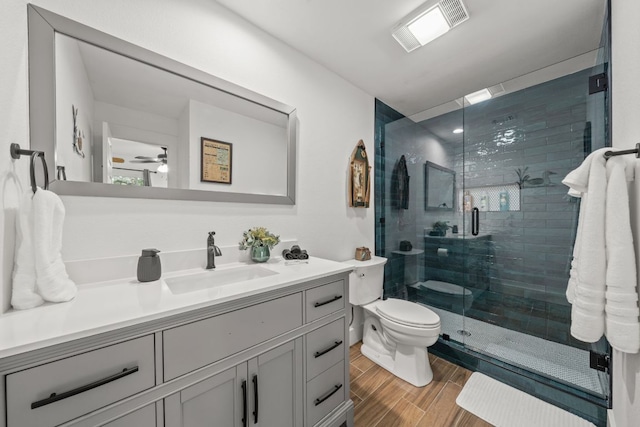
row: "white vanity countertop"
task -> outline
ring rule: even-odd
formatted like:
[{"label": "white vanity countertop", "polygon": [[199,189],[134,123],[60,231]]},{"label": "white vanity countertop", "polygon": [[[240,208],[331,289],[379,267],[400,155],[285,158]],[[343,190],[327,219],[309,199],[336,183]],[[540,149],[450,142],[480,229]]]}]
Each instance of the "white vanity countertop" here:
[{"label": "white vanity countertop", "polygon": [[[165,274],[160,280],[141,284],[135,278],[90,284],[80,285],[75,299],[65,303],[47,303],[34,309],[9,311],[0,317],[0,358],[6,357],[138,324],[197,309],[256,295],[268,291],[284,288],[331,275],[350,271],[352,267],[342,263],[311,257],[308,264],[286,265],[280,257],[259,266],[275,271],[279,274],[221,286],[212,286],[206,289],[174,295],[166,284],[164,279],[191,274],[202,274],[205,270],[197,269]],[[221,266],[207,273],[213,276],[217,272],[247,264],[236,263]]]}]

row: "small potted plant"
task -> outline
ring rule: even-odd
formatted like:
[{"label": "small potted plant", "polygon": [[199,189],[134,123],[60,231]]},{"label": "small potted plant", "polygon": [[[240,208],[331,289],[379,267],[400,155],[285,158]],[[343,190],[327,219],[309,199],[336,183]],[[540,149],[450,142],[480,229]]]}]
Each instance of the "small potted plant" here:
[{"label": "small potted plant", "polygon": [[447,221],[438,221],[433,224],[433,229],[429,234],[432,236],[445,236],[448,229],[451,228],[448,224]]},{"label": "small potted plant", "polygon": [[266,262],[269,258],[271,249],[280,242],[280,237],[271,233],[264,227],[255,227],[243,232],[243,239],[239,243],[239,248],[242,250],[251,250],[251,259],[255,262]]}]

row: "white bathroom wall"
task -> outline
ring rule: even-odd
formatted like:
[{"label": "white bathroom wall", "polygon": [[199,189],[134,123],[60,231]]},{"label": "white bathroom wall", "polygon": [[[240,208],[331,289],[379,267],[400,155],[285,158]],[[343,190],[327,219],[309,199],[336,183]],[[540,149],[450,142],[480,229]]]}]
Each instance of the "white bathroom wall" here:
[{"label": "white bathroom wall", "polygon": [[[612,28],[612,94],[612,145],[618,149],[635,148],[635,144],[640,142],[640,129],[638,122],[640,115],[640,49],[640,27],[637,22],[640,18],[640,2],[625,0],[612,0],[611,22]],[[630,427],[637,426],[640,419],[640,354],[626,354],[614,350],[613,359],[613,411],[614,419],[610,419],[610,425],[616,427]],[[632,204],[632,225],[637,258],[637,266],[640,267],[640,183],[638,179],[640,172],[640,162],[636,167],[636,182],[631,194]]]},{"label": "white bathroom wall", "polygon": [[[286,195],[287,189],[287,147],[285,142],[287,138],[287,126],[276,125],[225,109],[191,100],[189,111],[189,189],[210,190],[229,192]],[[232,144],[232,153],[231,184],[205,182],[201,182],[201,137]]]},{"label": "white bathroom wall", "polygon": [[[92,176],[92,145],[94,105],[94,97],[77,42],[70,37],[57,37],[56,44],[56,55],[59,59],[56,63],[56,84],[58,88],[56,100],[56,107],[58,116],[56,131],[58,144],[57,151],[57,165],[65,166],[65,170],[68,180],[81,181],[90,181]],[[77,132],[83,139],[82,150],[84,157],[75,152],[73,143],[74,135],[74,123],[72,105],[77,111],[76,121]]]},{"label": "white bathroom wall", "polygon": [[[63,259],[70,260],[135,254],[145,247],[155,247],[164,251],[204,248],[208,231],[216,230],[216,241],[220,246],[235,245],[240,239],[242,231],[250,227],[261,225],[288,239],[295,238],[310,254],[336,260],[352,258],[356,246],[374,247],[374,210],[349,208],[346,201],[347,171],[351,150],[361,138],[373,152],[374,99],[333,73],[258,29],[211,0],[136,0],[98,0],[82,2],[74,0],[35,0],[35,4],[227,80],[297,108],[299,123],[299,142],[297,154],[297,197],[295,206],[76,197],[63,197],[67,213],[63,245]],[[0,271],[3,280],[2,309],[8,308],[13,255],[15,211],[20,195],[27,188],[28,166],[26,160],[11,161],[7,153],[11,141],[28,146],[28,109],[26,0],[3,0],[0,15],[0,50],[3,54],[0,78],[0,148],[5,154],[0,157],[0,182],[2,206],[0,220],[3,237]]]}]

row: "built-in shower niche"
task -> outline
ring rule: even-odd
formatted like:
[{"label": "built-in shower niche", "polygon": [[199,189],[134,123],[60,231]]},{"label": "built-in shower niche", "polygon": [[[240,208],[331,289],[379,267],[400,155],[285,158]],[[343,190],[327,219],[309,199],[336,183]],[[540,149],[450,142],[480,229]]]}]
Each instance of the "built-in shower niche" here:
[{"label": "built-in shower niche", "polygon": [[519,183],[508,183],[506,184],[489,185],[481,187],[467,187],[458,189],[457,195],[459,206],[464,206],[465,195],[469,200],[469,209],[478,208],[480,212],[521,211],[521,189]]}]

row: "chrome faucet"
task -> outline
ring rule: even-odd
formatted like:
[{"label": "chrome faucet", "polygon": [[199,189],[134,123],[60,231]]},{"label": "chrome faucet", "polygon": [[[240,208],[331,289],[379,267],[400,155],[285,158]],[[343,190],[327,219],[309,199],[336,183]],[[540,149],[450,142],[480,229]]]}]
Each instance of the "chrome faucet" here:
[{"label": "chrome faucet", "polygon": [[215,269],[215,256],[221,256],[222,254],[221,250],[215,245],[215,240],[214,238],[215,232],[213,231],[209,233],[207,240],[207,264],[206,269]]}]

